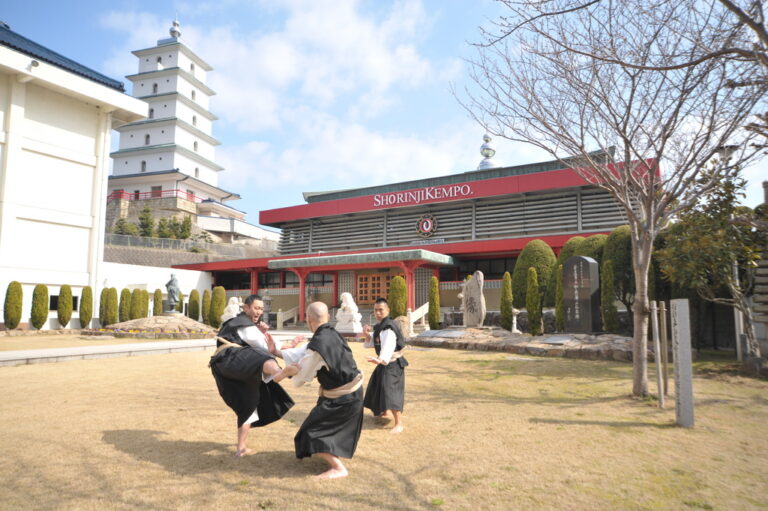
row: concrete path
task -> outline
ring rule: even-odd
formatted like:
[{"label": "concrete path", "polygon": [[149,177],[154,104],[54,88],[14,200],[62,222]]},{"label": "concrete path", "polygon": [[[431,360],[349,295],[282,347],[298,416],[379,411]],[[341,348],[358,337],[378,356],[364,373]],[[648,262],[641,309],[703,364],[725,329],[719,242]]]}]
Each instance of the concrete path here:
[{"label": "concrete path", "polygon": [[[0,366],[8,366],[92,359],[183,352],[209,350],[213,350],[216,344],[213,339],[192,339],[190,340],[173,340],[113,345],[101,345],[61,348],[11,351],[0,352]],[[298,335],[304,335],[308,340],[312,334],[308,331],[272,331],[272,336],[277,340],[289,340]]]}]

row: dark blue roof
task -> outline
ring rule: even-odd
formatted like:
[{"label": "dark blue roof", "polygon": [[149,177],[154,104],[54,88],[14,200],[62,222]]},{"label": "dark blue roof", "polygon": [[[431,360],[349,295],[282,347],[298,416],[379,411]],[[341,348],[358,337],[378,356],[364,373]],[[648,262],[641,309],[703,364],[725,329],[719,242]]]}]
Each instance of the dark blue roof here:
[{"label": "dark blue roof", "polygon": [[61,55],[12,31],[6,24],[0,22],[0,44],[8,47],[43,61],[84,77],[95,82],[106,86],[124,93],[126,91],[122,82],[112,79],[79,63]]}]

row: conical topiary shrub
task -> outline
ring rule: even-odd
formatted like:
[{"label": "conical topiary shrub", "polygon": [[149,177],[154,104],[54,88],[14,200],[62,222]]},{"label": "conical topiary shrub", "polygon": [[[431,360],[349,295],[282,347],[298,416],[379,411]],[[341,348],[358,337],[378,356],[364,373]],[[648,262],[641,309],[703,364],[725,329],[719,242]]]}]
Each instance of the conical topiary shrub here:
[{"label": "conical topiary shrub", "polygon": [[57,318],[61,328],[65,328],[71,319],[73,310],[73,299],[71,287],[65,284],[60,287],[57,310]]},{"label": "conical topiary shrub", "polygon": [[31,317],[31,323],[34,328],[39,329],[44,325],[48,318],[49,303],[48,296],[48,289],[46,285],[40,284],[35,286],[33,291]]},{"label": "conical topiary shrub", "polygon": [[391,279],[387,299],[390,309],[390,317],[395,318],[407,315],[407,287],[405,279],[399,276],[397,276]]},{"label": "conical topiary shrub", "polygon": [[22,315],[23,291],[21,284],[16,281],[12,281],[8,285],[5,297],[4,306],[4,323],[6,329],[11,330],[17,328],[20,323]]},{"label": "conical topiary shrub", "polygon": [[79,306],[79,316],[81,328],[89,328],[93,315],[93,294],[91,286],[85,286],[82,291]]},{"label": "conical topiary shrub", "polygon": [[202,319],[203,323],[210,325],[210,320],[211,298],[211,291],[207,289],[203,292],[201,309]]}]

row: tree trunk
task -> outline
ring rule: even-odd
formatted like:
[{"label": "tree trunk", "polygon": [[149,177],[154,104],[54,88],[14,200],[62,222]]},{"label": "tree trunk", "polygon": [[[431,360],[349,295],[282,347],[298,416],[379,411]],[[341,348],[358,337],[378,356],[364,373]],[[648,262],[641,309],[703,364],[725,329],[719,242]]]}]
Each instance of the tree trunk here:
[{"label": "tree trunk", "polygon": [[638,236],[633,235],[633,263],[636,285],[636,292],[633,307],[633,386],[632,395],[638,397],[644,397],[648,395],[648,377],[647,348],[649,317],[648,272],[650,265],[653,237],[645,232]]}]

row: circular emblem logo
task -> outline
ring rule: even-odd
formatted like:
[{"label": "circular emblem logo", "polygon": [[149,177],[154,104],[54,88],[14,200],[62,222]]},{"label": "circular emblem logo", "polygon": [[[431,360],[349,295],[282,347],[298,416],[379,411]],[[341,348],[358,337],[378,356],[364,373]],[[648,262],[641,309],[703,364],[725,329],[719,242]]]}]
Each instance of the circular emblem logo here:
[{"label": "circular emblem logo", "polygon": [[428,214],[420,217],[417,222],[417,232],[420,236],[425,237],[429,237],[433,235],[437,229],[437,221],[433,215]]}]

